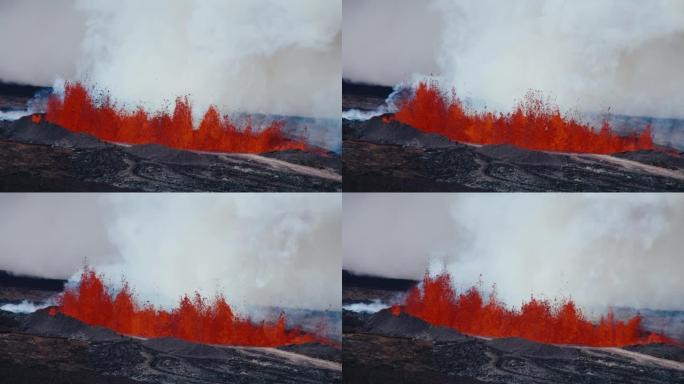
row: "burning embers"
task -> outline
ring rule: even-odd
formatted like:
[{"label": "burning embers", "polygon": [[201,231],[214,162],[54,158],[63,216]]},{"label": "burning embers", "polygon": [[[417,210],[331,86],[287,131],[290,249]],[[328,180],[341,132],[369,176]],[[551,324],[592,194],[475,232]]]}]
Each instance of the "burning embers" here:
[{"label": "burning embers", "polygon": [[627,136],[620,136],[615,134],[608,123],[604,122],[599,132],[595,132],[592,127],[561,115],[558,108],[547,103],[538,95],[530,93],[514,112],[507,114],[467,111],[454,93],[452,98],[446,98],[436,83],[421,83],[411,98],[405,101],[394,115],[394,119],[423,131],[443,135],[454,141],[478,144],[509,144],[528,149],[550,151],[606,154],[629,151],[654,149],[650,126],[646,126],[640,134],[633,133]]},{"label": "burning embers", "polygon": [[296,329],[286,330],[286,318],[282,313],[275,323],[262,322],[255,325],[250,319],[236,315],[222,296],[217,296],[212,302],[196,293],[192,299],[186,296],[181,299],[178,307],[170,311],[155,308],[152,304],[139,305],[135,300],[129,287],[125,282],[122,289],[112,297],[100,277],[92,269],[86,268],[82,274],[78,288],[66,289],[60,299],[59,311],[90,325],[107,327],[121,334],[146,337],[174,337],[195,342],[217,344],[255,346],[277,346],[315,342],[327,342],[323,338]]},{"label": "burning embers", "polygon": [[166,113],[151,114],[139,107],[133,114],[118,108],[106,97],[97,104],[82,84],[76,83],[66,85],[63,99],[53,95],[48,101],[46,120],[75,132],[88,133],[103,140],[131,144],[148,144],[153,143],[181,149],[221,152],[254,153],[293,149],[305,150],[309,147],[304,141],[286,137],[282,130],[283,122],[273,122],[266,128],[256,132],[250,123],[240,129],[226,116],[221,116],[215,106],[210,107],[205,114],[197,130],[193,126],[191,105],[186,98],[177,98],[172,116]]},{"label": "burning embers", "polygon": [[398,315],[403,312],[422,319],[434,325],[451,327],[463,333],[497,338],[504,337],[519,337],[544,343],[567,344],[608,347],[638,344],[673,342],[661,334],[647,332],[641,328],[641,316],[636,316],[625,322],[616,320],[611,311],[596,324],[587,321],[571,299],[553,305],[546,300],[532,298],[519,309],[507,309],[497,298],[494,289],[486,302],[478,290],[473,287],[462,293],[458,294],[453,290],[451,276],[445,272],[435,277],[425,276],[421,288],[417,287],[412,288],[407,297],[403,306],[393,306],[391,310],[393,314]]}]

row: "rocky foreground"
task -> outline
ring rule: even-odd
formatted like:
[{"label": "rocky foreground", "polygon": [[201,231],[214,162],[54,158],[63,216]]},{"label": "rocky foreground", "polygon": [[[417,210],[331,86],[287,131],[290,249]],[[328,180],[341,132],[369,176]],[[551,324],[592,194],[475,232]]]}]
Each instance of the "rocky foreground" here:
[{"label": "rocky foreground", "polygon": [[84,384],[107,383],[280,383],[340,383],[342,378],[341,351],[338,347],[317,344],[297,345],[275,348],[232,347],[197,344],[171,338],[145,339],[122,336],[104,328],[88,326],[72,318],[60,315],[50,316],[45,309],[29,315],[21,315],[0,311],[0,381],[17,384],[26,383]]},{"label": "rocky foreground", "polygon": [[471,145],[454,142],[440,135],[422,132],[412,127],[396,122],[384,123],[381,116],[364,121],[343,120],[343,189],[350,192],[393,191],[417,192],[422,191],[548,191],[581,192],[646,191],[684,191],[684,157],[657,151],[645,151],[622,153],[611,155],[556,153],[528,150],[506,145]]},{"label": "rocky foreground", "polygon": [[452,329],[433,326],[417,318],[404,314],[395,317],[388,309],[372,315],[344,311],[343,359],[345,383],[532,383],[570,383],[574,384],[625,383],[684,383],[684,349],[674,345],[657,344],[619,348],[598,348],[552,345],[543,344],[517,338],[488,339],[473,337],[461,334]]},{"label": "rocky foreground", "polygon": [[335,152],[321,153],[297,151],[285,151],[260,154],[221,154],[178,150],[157,145],[120,145],[101,141],[89,135],[73,133],[61,127],[46,122],[34,123],[29,116],[15,121],[0,121],[0,191],[147,191],[151,192],[214,191],[233,191],[238,192],[261,191],[341,191],[340,158]]}]

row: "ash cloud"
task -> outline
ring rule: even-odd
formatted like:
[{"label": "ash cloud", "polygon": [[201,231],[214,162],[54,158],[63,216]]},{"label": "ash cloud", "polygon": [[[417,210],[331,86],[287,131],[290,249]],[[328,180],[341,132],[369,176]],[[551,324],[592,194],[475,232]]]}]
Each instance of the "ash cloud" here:
[{"label": "ash cloud", "polygon": [[[620,114],[683,118],[684,61],[684,3],[676,0],[662,0],[645,3],[637,0],[607,0],[599,2],[589,0],[563,1],[528,0],[503,2],[495,0],[476,1],[458,0],[434,0],[405,6],[425,8],[439,17],[413,17],[412,12],[399,12],[395,24],[414,30],[426,31],[419,41],[439,43],[429,64],[417,65],[415,60],[407,60],[413,67],[402,71],[410,74],[399,81],[385,77],[381,68],[392,68],[393,63],[382,60],[386,55],[380,42],[372,43],[378,50],[377,56],[372,49],[347,50],[348,45],[366,46],[362,36],[347,42],[347,25],[355,22],[345,19],[344,75],[354,79],[383,84],[410,81],[419,76],[431,74],[424,69],[435,65],[444,85],[455,87],[460,95],[498,110],[509,110],[531,89],[540,90],[566,110],[578,110],[582,112],[610,112]],[[406,44],[392,42],[391,50],[401,50],[403,55],[425,57],[425,48],[407,38]],[[367,7],[358,22],[393,13],[401,5],[385,4],[385,6]],[[366,70],[348,70],[350,62],[369,66]],[[441,28],[435,32],[435,20],[441,20]],[[368,35],[372,34],[372,23],[368,23]],[[353,12],[345,10],[345,17]]]},{"label": "ash cloud", "polygon": [[252,1],[236,0],[124,1],[86,0],[29,1],[9,0],[0,5],[0,35],[12,37],[4,59],[0,63],[1,80],[50,86],[56,78],[81,81],[92,87],[108,90],[113,99],[130,107],[140,104],[152,110],[168,109],[176,96],[188,95],[200,114],[211,104],[216,104],[222,111],[338,118],[341,100],[340,67],[341,33],[341,0],[322,1],[312,0],[266,0]]},{"label": "ash cloud", "polygon": [[222,292],[233,306],[247,311],[260,306],[339,310],[341,298],[341,249],[340,196],[324,194],[237,194],[125,194],[69,195],[53,194],[4,196],[0,198],[4,213],[1,219],[0,268],[14,272],[41,276],[77,279],[85,256],[91,266],[104,274],[110,285],[117,286],[123,276],[130,284],[139,298],[163,306],[174,306],[180,296],[197,291],[208,297]]},{"label": "ash cloud", "polygon": [[[676,194],[521,194],[401,195],[393,194],[382,196],[360,195],[344,197],[343,231],[344,267],[356,272],[391,277],[420,278],[428,267],[433,274],[446,268],[452,275],[459,289],[468,288],[481,279],[484,289],[496,283],[498,295],[506,304],[518,306],[532,294],[551,298],[571,297],[585,309],[601,311],[608,306],[625,306],[640,308],[684,310],[680,293],[684,288],[680,270],[684,270],[684,260],[681,256],[681,229],[684,225],[684,198]],[[353,233],[366,233],[357,241],[350,240]],[[428,214],[422,211],[440,212],[432,222]]]}]

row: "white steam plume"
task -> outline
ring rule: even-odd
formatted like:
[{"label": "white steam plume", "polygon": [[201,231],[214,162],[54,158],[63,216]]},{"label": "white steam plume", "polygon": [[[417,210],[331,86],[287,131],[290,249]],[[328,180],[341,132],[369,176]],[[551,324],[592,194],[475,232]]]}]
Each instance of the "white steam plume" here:
[{"label": "white steam plume", "polygon": [[31,313],[55,304],[53,301],[46,303],[35,303],[24,300],[18,304],[8,303],[0,306],[0,310],[15,313],[23,313],[21,314]]},{"label": "white steam plume", "polygon": [[508,110],[530,89],[540,90],[553,97],[564,110],[571,108],[586,112],[601,112],[610,108],[613,113],[659,117],[684,117],[681,106],[684,102],[684,26],[684,2],[677,0],[657,0],[646,3],[638,0],[588,0],[554,1],[536,0],[502,1],[434,0],[445,21],[445,28],[437,60],[447,83],[456,87],[460,94],[489,103],[493,107]]},{"label": "white steam plume", "polygon": [[196,290],[208,298],[222,292],[231,305],[247,310],[260,306],[339,310],[341,299],[341,196],[332,194],[91,194],[87,196],[76,194],[0,195],[0,268],[17,273],[77,280],[85,258],[99,272],[104,273],[109,285],[118,286],[122,277],[128,281],[140,299],[167,307],[175,305],[183,294],[193,294]]},{"label": "white steam plume", "polygon": [[276,194],[184,195],[121,195],[110,198],[116,215],[109,230],[112,239],[123,259],[115,264],[98,268],[110,276],[124,276],[140,295],[162,305],[173,305],[181,295],[197,290],[204,295],[211,296],[217,292],[225,292],[231,306],[276,306],[339,310],[341,298],[340,252],[341,212],[341,200],[339,196],[323,194]]},{"label": "white steam plume", "polygon": [[344,1],[344,18],[343,71],[345,77],[354,80],[393,86],[403,81],[416,81],[426,75],[438,75],[446,88],[455,87],[460,97],[469,99],[476,105],[507,112],[531,89],[542,91],[563,109],[590,113],[610,111],[618,114],[684,118],[684,70],[684,2],[677,0],[654,0],[647,3],[637,0],[532,0],[502,1],[440,0],[399,2],[391,1]]},{"label": "white steam plume", "polygon": [[341,85],[340,80],[341,1],[295,0],[261,0],[257,1],[227,0],[136,1],[78,0],[78,8],[88,16],[87,33],[83,41],[83,56],[79,66],[79,78],[109,90],[118,99],[131,103],[144,102],[157,110],[171,97],[189,94],[199,110],[204,111],[212,103],[219,105],[223,110],[323,117],[339,117]]},{"label": "white steam plume", "polygon": [[[485,288],[496,282],[499,297],[510,305],[518,305],[532,294],[553,298],[570,296],[584,308],[602,310],[607,306],[627,306],[642,308],[684,310],[684,302],[680,293],[684,290],[682,247],[681,229],[684,225],[684,197],[674,194],[485,194],[350,196],[344,198],[344,267],[356,272],[392,277],[420,278],[427,268],[436,273],[435,264],[443,264],[461,289],[476,284],[481,277]],[[349,233],[366,232],[358,244],[351,244]],[[434,221],[423,210],[434,212],[441,209],[449,213],[434,214]],[[365,213],[363,208],[373,205],[373,211]],[[368,219],[372,215],[386,218]],[[396,226],[403,230],[386,230]]]},{"label": "white steam plume", "polygon": [[0,5],[0,21],[11,19],[12,23],[0,23],[0,32],[15,46],[0,61],[0,79],[50,86],[57,77],[82,81],[88,85],[108,90],[113,99],[130,107],[140,104],[152,110],[168,108],[175,97],[188,95],[200,115],[212,103],[226,113],[241,112],[339,118],[341,98],[340,67],[341,33],[341,0],[179,0],[175,1],[153,0],[146,1],[68,0],[45,1],[33,0],[10,0]]}]

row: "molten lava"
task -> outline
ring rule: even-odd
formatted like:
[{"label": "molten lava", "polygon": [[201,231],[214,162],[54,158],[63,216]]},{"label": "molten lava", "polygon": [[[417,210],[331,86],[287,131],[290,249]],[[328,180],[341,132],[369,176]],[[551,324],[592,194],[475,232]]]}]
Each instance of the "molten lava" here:
[{"label": "molten lava", "polygon": [[616,320],[612,312],[601,318],[598,324],[594,324],[586,319],[571,299],[553,305],[546,300],[532,298],[519,309],[507,309],[496,297],[494,289],[486,302],[475,286],[459,294],[454,291],[450,275],[445,272],[433,278],[426,274],[423,280],[422,288],[416,287],[412,288],[407,297],[403,306],[393,306],[391,310],[396,316],[403,312],[422,319],[431,324],[450,327],[463,333],[497,338],[504,337],[519,337],[543,343],[568,344],[605,347],[637,344],[674,342],[661,334],[648,332],[641,328],[641,317],[637,315],[625,322]]},{"label": "molten lava", "polygon": [[282,131],[283,122],[273,122],[266,129],[254,130],[250,123],[240,129],[226,116],[221,116],[213,105],[206,112],[197,130],[193,128],[192,107],[186,98],[177,98],[172,116],[166,113],[150,114],[140,107],[133,114],[118,108],[106,96],[97,104],[85,87],[78,83],[66,85],[63,99],[55,95],[49,99],[46,114],[47,121],[61,126],[71,131],[87,133],[107,141],[131,144],[149,144],[153,143],[181,149],[221,152],[256,153],[293,149],[306,150],[309,146],[303,141],[286,137]]},{"label": "molten lava", "polygon": [[[328,342],[321,337],[294,329],[286,330],[286,317],[282,313],[275,323],[261,322],[257,324],[236,315],[222,296],[218,296],[211,302],[197,293],[191,298],[184,296],[180,301],[178,307],[170,311],[155,308],[152,304],[138,305],[127,283],[115,295],[111,296],[101,278],[92,269],[86,268],[82,274],[78,288],[67,288],[60,298],[58,311],[90,325],[106,327],[123,334],[146,337],[173,337],[194,342],[231,345],[260,346],[277,346],[315,342]],[[53,307],[50,314],[56,314]]]},{"label": "molten lava", "polygon": [[655,149],[649,124],[639,134],[633,133],[627,136],[616,135],[608,122],[604,122],[598,133],[590,126],[567,117],[562,116],[558,108],[547,103],[538,95],[530,92],[524,101],[512,113],[502,114],[468,111],[454,93],[451,98],[445,97],[437,84],[420,83],[412,97],[402,103],[393,119],[423,131],[443,135],[454,141],[478,144],[509,144],[528,149],[549,151],[606,154],[629,151]]}]

